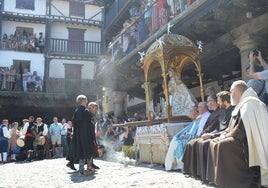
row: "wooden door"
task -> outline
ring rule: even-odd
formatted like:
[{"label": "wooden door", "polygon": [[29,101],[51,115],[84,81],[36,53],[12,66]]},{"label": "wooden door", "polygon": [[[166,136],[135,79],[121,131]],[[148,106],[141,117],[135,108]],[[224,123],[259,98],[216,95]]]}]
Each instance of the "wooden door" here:
[{"label": "wooden door", "polygon": [[77,93],[81,92],[81,70],[83,65],[79,64],[64,64],[65,68],[65,91],[68,93]]},{"label": "wooden door", "polygon": [[73,54],[77,53],[79,54],[83,54],[85,53],[84,38],[84,34],[85,30],[83,29],[72,28],[68,28],[69,33],[68,48],[68,52]]}]

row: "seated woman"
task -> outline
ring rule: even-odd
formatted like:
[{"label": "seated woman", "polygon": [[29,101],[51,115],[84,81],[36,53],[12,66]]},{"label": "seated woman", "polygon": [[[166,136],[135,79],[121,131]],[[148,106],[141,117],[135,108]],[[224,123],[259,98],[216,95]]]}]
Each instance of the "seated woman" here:
[{"label": "seated woman", "polygon": [[191,117],[193,118],[193,122],[189,123],[186,127],[174,136],[170,143],[168,151],[165,160],[165,168],[167,171],[170,170],[175,170],[182,169],[183,165],[181,161],[181,157],[182,157],[187,143],[194,138],[197,132],[199,125],[200,119],[198,115],[199,115],[197,107],[192,107],[190,111]]},{"label": "seated woman", "polygon": [[173,69],[169,69],[169,71],[168,71],[170,79],[168,83],[168,89],[170,96],[169,95],[169,100],[172,111],[172,116],[184,116],[182,115],[188,116],[190,115],[190,111],[191,107],[196,105],[197,104],[196,100],[189,90],[182,81],[179,75]]}]

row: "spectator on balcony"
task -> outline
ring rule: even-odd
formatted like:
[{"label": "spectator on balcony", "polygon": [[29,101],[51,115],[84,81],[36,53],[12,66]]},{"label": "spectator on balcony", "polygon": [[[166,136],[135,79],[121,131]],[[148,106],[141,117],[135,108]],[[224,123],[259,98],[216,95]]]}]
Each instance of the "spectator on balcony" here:
[{"label": "spectator on balcony", "polygon": [[23,75],[22,77],[23,72],[20,72],[20,69],[18,73],[17,71],[15,77],[14,90],[17,91],[22,91],[23,89]]},{"label": "spectator on balcony", "polygon": [[148,28],[150,35],[152,31],[152,0],[144,0],[144,7],[145,5],[144,16],[145,22]]},{"label": "spectator on balcony", "polygon": [[20,43],[19,47],[20,45],[20,50],[23,51],[27,51],[27,46],[28,42],[27,37],[28,36],[24,35],[22,37],[22,43]]},{"label": "spectator on balcony", "polygon": [[7,67],[5,67],[3,72],[1,73],[3,73],[2,80],[2,84],[1,89],[3,90],[7,90],[8,88],[8,83],[7,85],[8,81],[7,83],[9,72],[9,68]]},{"label": "spectator on balcony", "polygon": [[35,86],[35,91],[42,91],[42,90],[43,86],[42,88],[43,83],[41,77],[39,76],[36,77]]},{"label": "spectator on balcony", "polygon": [[104,55],[103,56],[102,54],[101,59],[99,63],[98,70],[102,71],[103,69],[104,71],[104,67],[111,61],[111,56],[107,54]]},{"label": "spectator on balcony", "polygon": [[178,0],[167,0],[167,2],[170,8],[170,15],[174,16],[172,15],[174,15],[176,11],[176,7],[178,3]]},{"label": "spectator on balcony", "polygon": [[123,53],[123,49],[121,44],[117,44],[116,47],[116,49],[112,58],[111,61],[114,62],[117,60],[119,60],[124,56]]},{"label": "spectator on balcony", "polygon": [[122,44],[123,52],[126,52],[129,44],[129,40],[130,36],[128,30],[129,27],[131,23],[131,22],[129,19],[125,21],[123,25],[123,28],[121,32],[122,38]]},{"label": "spectator on balcony", "polygon": [[8,42],[9,40],[9,46],[11,50],[16,50],[17,48],[16,44],[15,37],[12,33],[9,37]]},{"label": "spectator on balcony", "polygon": [[145,22],[144,15],[140,13],[140,11],[139,9],[136,13],[136,17],[138,21],[138,44],[140,44],[144,42],[147,38],[148,34],[148,30],[147,26]]},{"label": "spectator on balcony", "polygon": [[4,49],[8,49],[8,37],[6,33],[3,34],[2,43],[2,48]]},{"label": "spectator on balcony", "polygon": [[126,52],[127,53],[129,53],[136,48],[137,42],[137,31],[136,22],[136,18],[132,17],[131,20],[129,28],[129,36],[130,34],[128,46]]},{"label": "spectator on balcony", "polygon": [[12,47],[13,45],[12,49],[16,51],[18,51],[20,48],[20,44],[22,41],[21,42],[21,37],[18,31],[15,31],[14,36],[12,37],[14,37],[12,41],[13,44]]},{"label": "spectator on balcony", "polygon": [[160,11],[160,27],[164,25],[169,21],[170,13],[170,8],[166,1],[162,1],[162,3],[163,3],[161,8]]},{"label": "spectator on balcony", "polygon": [[27,51],[32,52],[37,52],[35,38],[31,33],[28,38],[27,49]]},{"label": "spectator on balcony", "polygon": [[23,89],[26,93],[27,89],[28,91],[27,86],[28,84],[31,80],[31,74],[26,67],[25,69],[24,67],[24,71],[22,77],[23,75]]},{"label": "spectator on balcony", "polygon": [[36,85],[37,71],[33,71],[33,74],[31,74],[29,80],[28,78],[27,86],[28,90],[33,91],[35,91]]},{"label": "spectator on balcony", "polygon": [[4,34],[3,36],[2,45],[1,43],[3,49],[9,49],[17,51],[19,50],[20,51],[35,52],[39,51],[39,41],[35,36],[30,33],[28,33],[25,31],[24,30],[22,34],[17,31],[15,31],[14,36],[12,33],[8,38],[7,34]]},{"label": "spectator on balcony", "polygon": [[4,68],[3,67],[0,67],[0,91],[2,87],[3,74],[4,70]]},{"label": "spectator on balcony", "polygon": [[40,53],[43,53],[44,52],[45,40],[44,39],[43,34],[41,31],[39,34],[38,42],[39,41],[38,45],[39,47]]},{"label": "spectator on balcony", "polygon": [[8,89],[9,91],[13,91],[14,90],[15,82],[16,71],[13,65],[11,65],[9,70],[7,82],[8,82]]},{"label": "spectator on balcony", "polygon": [[39,45],[39,41],[35,33],[33,36],[34,41],[34,45],[36,52],[40,52]]}]

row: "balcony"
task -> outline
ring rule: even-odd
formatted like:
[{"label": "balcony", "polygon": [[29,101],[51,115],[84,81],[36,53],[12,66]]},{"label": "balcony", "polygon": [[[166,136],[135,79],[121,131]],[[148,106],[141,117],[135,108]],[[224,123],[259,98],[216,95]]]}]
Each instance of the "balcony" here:
[{"label": "balcony", "polygon": [[81,24],[91,25],[93,26],[102,27],[103,23],[102,21],[98,20],[81,18],[79,17],[70,17],[54,15],[40,15],[23,13],[11,12],[7,11],[3,11],[2,14],[3,20],[14,21],[26,22],[33,23],[40,23],[45,24],[47,19],[48,20],[60,22],[70,23]]},{"label": "balcony", "polygon": [[79,57],[83,59],[99,57],[97,56],[101,55],[101,42],[87,41],[78,41],[65,39],[61,39],[51,38],[50,41],[50,47],[48,47],[48,52],[49,56],[65,56],[63,57],[69,56],[70,58],[73,57]]},{"label": "balcony", "polygon": [[12,21],[16,21],[32,23],[38,23],[45,24],[46,20],[46,16],[44,15],[39,15],[23,13],[11,12],[7,11],[3,11],[2,14],[2,19],[5,20]]},{"label": "balcony", "polygon": [[102,21],[98,20],[88,19],[76,17],[68,17],[64,16],[50,15],[49,18],[52,21],[63,22],[68,23],[83,24],[95,26],[100,27],[102,27],[103,23]]},{"label": "balcony", "polygon": [[0,96],[3,97],[9,97],[14,98],[25,97],[29,99],[32,98],[38,98],[41,96],[49,96],[55,94],[62,96],[64,95],[65,97],[72,96],[76,94],[80,94],[83,93],[90,96],[95,96],[98,89],[96,84],[94,80],[86,79],[74,79],[54,78],[48,78],[48,79],[46,83],[46,91],[43,91],[39,89],[33,89],[36,87],[28,87],[28,91],[23,91],[23,87],[15,86],[15,89],[11,91],[7,90],[0,90]]},{"label": "balcony", "polygon": [[[114,35],[110,37],[109,46],[110,53],[106,61],[100,62],[100,71],[97,71],[97,80],[106,87],[112,87],[116,90],[129,91],[127,92],[137,96],[144,91],[139,89],[143,81],[144,73],[139,62],[140,56],[138,52],[145,52],[154,41],[169,31],[175,34],[180,34],[186,36],[194,42],[201,40],[205,45],[200,57],[202,69],[204,75],[203,79],[204,83],[209,83],[213,81],[222,80],[222,75],[228,75],[228,79],[238,78],[240,74],[233,74],[232,71],[240,71],[241,67],[240,62],[239,49],[233,44],[233,40],[241,35],[240,31],[244,31],[243,27],[247,28],[251,24],[251,20],[257,20],[253,23],[261,22],[263,14],[267,14],[267,2],[262,1],[254,3],[249,3],[242,9],[245,4],[223,0],[219,1],[208,0],[189,1],[178,9],[166,8],[167,12],[171,10],[170,15],[164,14],[160,14],[158,4],[151,6],[152,14],[149,27],[152,29],[143,42],[136,40],[135,47],[128,51],[124,51],[124,46],[128,46],[130,40],[124,40],[125,32],[122,32],[122,27],[117,26],[117,30]],[[194,69],[190,66],[184,68],[183,77],[183,81],[190,87],[197,87],[196,74]],[[251,6],[258,7],[263,7],[254,12],[254,16],[250,19],[245,16],[247,12],[251,10]],[[135,31],[136,38],[139,39],[139,24],[132,25],[138,25]],[[117,51],[121,52],[119,58],[115,58],[118,54]],[[265,38],[263,31],[259,33]],[[112,9],[117,10],[113,7],[109,7]],[[127,33],[130,29],[126,28]],[[126,21],[129,17],[124,18]],[[228,22],[222,21],[227,19]],[[243,3],[245,0],[241,0]]]},{"label": "balcony", "polygon": [[81,79],[72,79],[54,78],[49,78],[46,85],[47,91],[47,93],[60,93],[73,94],[77,94],[84,93],[88,95],[95,95],[97,90],[97,88],[96,84],[94,80],[85,79],[79,80]]},{"label": "balcony", "polygon": [[118,28],[122,28],[123,23],[126,19],[130,17],[130,15],[129,11],[130,7],[135,5],[139,4],[139,1],[137,0],[115,0],[115,1],[107,11],[105,15],[105,21],[104,28],[104,32],[107,38],[114,36],[118,32]]}]

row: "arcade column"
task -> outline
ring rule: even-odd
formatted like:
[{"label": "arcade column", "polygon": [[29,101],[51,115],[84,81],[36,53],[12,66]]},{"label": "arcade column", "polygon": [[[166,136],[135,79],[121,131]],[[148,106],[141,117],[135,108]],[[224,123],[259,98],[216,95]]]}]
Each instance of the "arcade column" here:
[{"label": "arcade column", "polygon": [[247,81],[248,79],[246,76],[246,69],[249,65],[248,56],[248,52],[253,49],[255,48],[260,49],[261,46],[263,41],[265,41],[260,37],[255,35],[245,34],[244,34],[239,37],[240,38],[235,39],[233,43],[238,47],[240,51],[241,61],[241,71],[242,75],[241,75],[243,80]]},{"label": "arcade column", "polygon": [[126,100],[125,102],[127,94],[126,92],[118,91],[113,91],[113,96],[112,101],[113,99],[114,116],[117,117],[122,117],[126,114],[126,110],[127,106],[126,105]]}]

